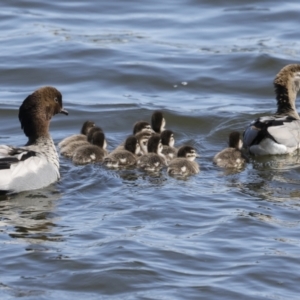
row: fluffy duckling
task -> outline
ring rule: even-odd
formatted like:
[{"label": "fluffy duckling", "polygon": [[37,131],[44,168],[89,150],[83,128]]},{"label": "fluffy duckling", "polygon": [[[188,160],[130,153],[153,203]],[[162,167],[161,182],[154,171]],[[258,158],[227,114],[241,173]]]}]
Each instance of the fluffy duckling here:
[{"label": "fluffy duckling", "polygon": [[101,128],[97,126],[94,127],[90,129],[86,140],[76,140],[72,142],[69,143],[60,149],[60,154],[65,157],[70,158],[72,158],[77,148],[84,146],[90,145],[90,142],[92,137],[95,132],[99,131],[103,132]]},{"label": "fluffy duckling", "polygon": [[167,171],[169,175],[175,175],[186,176],[193,175],[199,173],[200,169],[198,164],[195,160],[195,158],[199,156],[198,155],[196,151],[193,147],[187,146],[182,146],[178,151],[177,156],[178,157],[170,161]]},{"label": "fluffy duckling", "polygon": [[119,150],[115,150],[109,154],[104,158],[104,164],[108,167],[112,168],[125,167],[131,166],[136,164],[136,160],[137,160],[136,156],[140,154],[141,149],[137,139],[135,136],[129,136],[126,140],[125,142],[124,149]]},{"label": "fluffy duckling", "polygon": [[154,132],[159,133],[163,132],[165,129],[166,122],[162,112],[160,111],[154,111],[151,118],[151,125]]},{"label": "fluffy duckling", "polygon": [[88,144],[78,147],[75,151],[72,158],[73,163],[78,164],[76,165],[81,165],[98,162],[102,162],[105,156],[108,154],[106,150],[107,144],[104,133],[103,132],[98,130],[98,131],[94,132],[91,138],[90,139],[90,144]]},{"label": "fluffy duckling", "polygon": [[229,147],[216,154],[213,159],[213,161],[217,166],[227,168],[240,168],[245,164],[246,160],[246,159],[242,153],[241,150],[243,144],[240,138],[240,133],[235,131],[236,132],[231,132],[229,136]]},{"label": "fluffy duckling", "polygon": [[25,99],[19,109],[19,119],[23,130],[28,139],[27,144],[23,147],[16,147],[4,145],[0,145],[0,192],[18,192],[43,188],[60,179],[59,166],[59,158],[53,141],[49,133],[49,127],[51,118],[58,113],[69,114],[63,107],[61,93],[53,87],[48,86],[39,89],[34,92]]},{"label": "fluffy duckling", "polygon": [[174,146],[175,142],[174,135],[173,131],[169,130],[164,130],[160,135],[163,146],[162,154],[164,155],[167,161],[168,162],[175,158],[177,156],[178,148],[177,150]]},{"label": "fluffy duckling", "polygon": [[243,138],[243,145],[251,154],[258,155],[271,155],[291,153],[300,147],[300,119],[295,105],[297,94],[300,88],[300,64],[290,64],[281,69],[275,78],[274,83],[277,105],[277,112],[273,115],[260,117],[252,122],[245,130]]},{"label": "fluffy duckling", "polygon": [[58,143],[58,147],[61,148],[62,148],[73,142],[78,141],[87,141],[87,137],[89,130],[96,126],[94,122],[90,121],[85,121],[82,126],[80,134],[75,134],[65,138],[61,141]]},{"label": "fluffy duckling", "polygon": [[144,121],[139,121],[135,123],[133,129],[133,135],[134,135],[140,132],[145,131],[150,132],[148,133],[153,133],[153,131],[150,124],[148,122]]},{"label": "fluffy duckling", "polygon": [[162,147],[161,139],[159,135],[153,135],[148,141],[148,145],[147,147],[148,153],[143,155],[138,159],[137,164],[140,168],[145,170],[146,171],[156,172],[163,168],[165,165],[166,167],[166,162],[165,158],[162,153],[163,145]]}]

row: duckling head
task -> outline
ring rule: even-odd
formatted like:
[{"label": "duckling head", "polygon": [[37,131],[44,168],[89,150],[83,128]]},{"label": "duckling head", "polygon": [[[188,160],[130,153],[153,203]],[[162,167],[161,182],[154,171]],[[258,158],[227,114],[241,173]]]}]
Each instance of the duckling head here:
[{"label": "duckling head", "polygon": [[148,141],[148,145],[147,147],[148,153],[154,153],[161,154],[163,149],[163,144],[162,146],[160,135],[156,135],[158,134],[151,136],[149,140]]},{"label": "duckling head", "polygon": [[160,111],[154,111],[151,118],[151,124],[152,128],[156,133],[160,133],[164,131],[166,123],[165,119],[162,112]]},{"label": "duckling head", "polygon": [[81,129],[81,134],[87,135],[90,130],[94,127],[96,126],[94,122],[92,121],[87,120],[87,121],[84,122]]},{"label": "duckling head", "polygon": [[169,130],[165,130],[161,133],[160,137],[161,135],[162,144],[165,145],[172,147],[174,146],[175,142],[173,131]]},{"label": "duckling head", "polygon": [[103,133],[103,132],[102,128],[98,127],[99,126],[95,126],[93,127],[88,131],[87,138],[88,142],[92,143],[92,140],[94,133],[98,132],[98,131]]},{"label": "duckling head", "polygon": [[179,148],[177,155],[177,157],[182,157],[187,159],[191,161],[194,161],[196,157],[200,157],[199,156],[194,148],[190,146],[181,146],[183,147]]},{"label": "duckling head", "polygon": [[148,122],[144,121],[139,121],[134,124],[133,133],[134,135],[138,133],[139,132],[146,131],[150,133],[154,132],[153,131],[150,124]]},{"label": "duckling head", "polygon": [[106,149],[107,145],[107,144],[104,133],[103,132],[98,130],[99,131],[94,132],[91,138],[90,139],[90,143],[99,147],[103,149]]},{"label": "duckling head", "polygon": [[128,136],[125,142],[124,148],[132,153],[136,155],[139,155],[141,151],[141,148],[139,143],[136,137],[134,136]]},{"label": "duckling head", "polygon": [[240,150],[242,148],[243,144],[241,139],[240,138],[240,133],[236,131],[229,133],[229,146],[230,148],[234,148]]}]

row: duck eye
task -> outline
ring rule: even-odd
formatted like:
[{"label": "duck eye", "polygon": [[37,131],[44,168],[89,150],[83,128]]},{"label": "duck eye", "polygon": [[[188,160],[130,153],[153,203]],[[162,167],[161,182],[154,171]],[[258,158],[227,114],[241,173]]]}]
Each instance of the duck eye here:
[{"label": "duck eye", "polygon": [[58,98],[56,97],[55,96],[54,100],[57,104],[58,102]]}]

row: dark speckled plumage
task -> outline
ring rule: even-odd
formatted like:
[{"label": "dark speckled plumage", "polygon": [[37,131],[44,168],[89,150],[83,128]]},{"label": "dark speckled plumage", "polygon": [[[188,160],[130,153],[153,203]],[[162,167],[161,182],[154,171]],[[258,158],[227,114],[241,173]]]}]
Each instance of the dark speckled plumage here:
[{"label": "dark speckled plumage", "polygon": [[242,143],[240,137],[240,133],[235,131],[236,132],[231,132],[229,136],[229,147],[216,154],[213,159],[213,161],[217,166],[227,168],[241,168],[246,162],[246,158],[240,149],[241,149],[242,145]]},{"label": "dark speckled plumage", "polygon": [[160,135],[156,134],[149,139],[148,144],[148,153],[143,155],[138,159],[137,164],[141,169],[154,172],[158,171],[161,169],[165,166],[166,166],[166,162],[165,157],[161,154],[163,146],[162,147]]},{"label": "dark speckled plumage", "polygon": [[102,162],[104,158],[107,154],[107,151],[105,150],[106,146],[106,142],[104,133],[102,131],[98,130],[93,133],[91,138],[90,139],[91,144],[86,144],[77,148],[74,152],[72,159],[73,163],[80,165],[82,165],[90,163]]},{"label": "dark speckled plumage", "polygon": [[126,140],[124,145],[124,149],[117,149],[115,150],[105,157],[104,162],[107,167],[115,168],[132,166],[136,164],[137,156],[135,155],[138,155],[140,151],[140,146],[136,137],[134,136],[129,136]]},{"label": "dark speckled plumage", "polygon": [[177,157],[170,161],[167,172],[170,175],[188,176],[193,175],[199,173],[200,169],[198,163],[194,161],[197,156],[196,149],[190,146],[183,146],[178,149]]}]

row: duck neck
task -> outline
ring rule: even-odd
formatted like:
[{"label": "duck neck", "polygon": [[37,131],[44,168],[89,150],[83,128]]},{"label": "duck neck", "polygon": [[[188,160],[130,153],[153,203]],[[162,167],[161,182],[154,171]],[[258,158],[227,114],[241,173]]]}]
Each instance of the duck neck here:
[{"label": "duck neck", "polygon": [[27,146],[28,145],[36,144],[41,139],[46,139],[50,137],[49,130],[49,121],[45,122],[45,120],[39,120],[41,119],[34,117],[36,118],[28,119],[26,123],[23,128],[24,132],[28,138]]},{"label": "duck neck", "polygon": [[275,84],[275,88],[277,104],[277,110],[276,115],[282,116],[287,115],[288,115],[296,119],[300,119],[295,105],[297,93],[297,87],[293,85],[290,85],[287,87],[277,84]]}]

